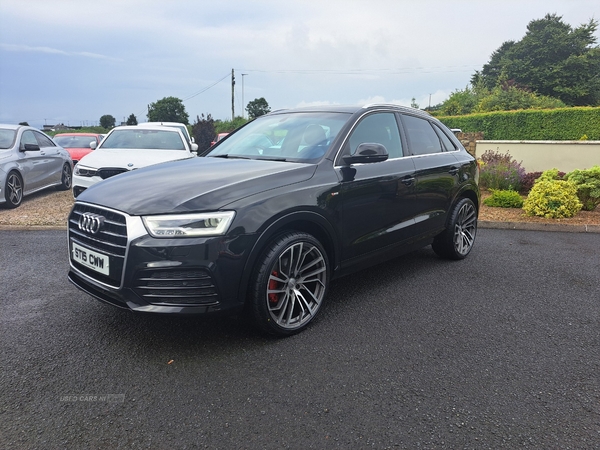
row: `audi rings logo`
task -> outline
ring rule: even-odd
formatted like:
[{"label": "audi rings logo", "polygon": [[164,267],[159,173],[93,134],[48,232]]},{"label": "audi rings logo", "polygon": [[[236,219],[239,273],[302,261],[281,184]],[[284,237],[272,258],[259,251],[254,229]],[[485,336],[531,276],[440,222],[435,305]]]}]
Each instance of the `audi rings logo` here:
[{"label": "audi rings logo", "polygon": [[93,234],[97,234],[101,228],[103,224],[105,219],[102,215],[90,213],[84,213],[80,218],[78,224],[80,230]]}]

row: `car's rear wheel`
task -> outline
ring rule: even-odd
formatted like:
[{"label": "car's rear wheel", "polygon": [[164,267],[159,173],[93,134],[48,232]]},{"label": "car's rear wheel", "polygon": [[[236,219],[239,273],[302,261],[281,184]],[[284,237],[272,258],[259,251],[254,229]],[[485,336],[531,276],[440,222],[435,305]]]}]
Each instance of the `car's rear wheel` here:
[{"label": "car's rear wheel", "polygon": [[255,323],[263,330],[271,334],[286,336],[301,332],[315,318],[323,303],[327,290],[329,278],[329,266],[326,253],[319,241],[309,234],[300,232],[288,232],[276,237],[267,248],[258,264],[252,282],[250,304]]},{"label": "car's rear wheel", "polygon": [[63,166],[61,178],[61,184],[56,187],[57,190],[62,190],[60,191],[68,190],[71,188],[72,184],[72,172],[70,164],[67,163],[63,165]]},{"label": "car's rear wheel", "polygon": [[464,259],[470,252],[473,246],[475,240],[477,229],[477,210],[474,202],[466,197],[456,203],[450,214],[447,228],[433,240],[432,247],[436,254],[444,258],[457,260]]},{"label": "car's rear wheel", "polygon": [[16,172],[14,171],[9,173],[6,182],[4,191],[5,193],[6,207],[10,208],[14,208],[18,207],[21,203],[23,198],[23,182],[21,176]]}]

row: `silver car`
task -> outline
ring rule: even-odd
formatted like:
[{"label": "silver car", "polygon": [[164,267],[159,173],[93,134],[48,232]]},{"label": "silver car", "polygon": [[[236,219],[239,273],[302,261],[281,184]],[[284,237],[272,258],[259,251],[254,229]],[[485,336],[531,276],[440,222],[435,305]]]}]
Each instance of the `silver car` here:
[{"label": "silver car", "polygon": [[0,205],[10,208],[15,208],[19,206],[25,196],[53,186],[60,190],[69,190],[72,184],[73,162],[68,152],[63,148],[59,146],[48,136],[35,128],[27,126],[0,124]]}]

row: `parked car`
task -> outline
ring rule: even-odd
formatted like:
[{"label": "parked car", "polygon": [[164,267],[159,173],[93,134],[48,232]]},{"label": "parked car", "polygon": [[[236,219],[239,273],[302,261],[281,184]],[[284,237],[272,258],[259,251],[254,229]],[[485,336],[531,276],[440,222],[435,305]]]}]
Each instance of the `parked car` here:
[{"label": "parked car", "polygon": [[99,300],[133,311],[180,314],[204,314],[243,311],[263,330],[278,335],[290,335],[305,329],[321,310],[331,280],[430,244],[439,256],[451,259],[464,259],[474,247],[480,198],[478,186],[479,166],[447,127],[436,119],[415,109],[388,105],[373,105],[366,107],[319,107],[274,112],[260,117],[237,130],[205,156],[186,162],[178,161],[145,168],[107,181],[79,195],[69,216],[68,233],[71,283]]},{"label": "parked car", "polygon": [[71,188],[73,168],[73,163],[68,152],[57,144],[48,136],[35,128],[27,126],[0,124],[0,204],[8,208],[16,208],[22,203],[23,197],[33,193],[53,186],[60,190],[67,190]]},{"label": "parked car", "polygon": [[195,143],[195,139],[191,136],[190,137],[189,131],[186,125],[182,123],[174,122],[148,122],[142,123],[137,125],[142,127],[159,125],[178,128],[186,138],[189,145],[193,152],[197,152],[199,146]]},{"label": "parked car", "polygon": [[213,146],[218,142],[220,141],[228,135],[230,133],[218,133],[217,135],[211,143],[210,145]]},{"label": "parked car", "polygon": [[[83,191],[94,184],[116,175],[150,165],[168,161],[192,158],[197,156],[190,148],[186,138],[178,128],[159,126],[120,126],[110,131],[95,150],[82,158],[75,168],[73,179],[73,194],[75,198]],[[92,142],[92,148],[96,147]]]},{"label": "parked car", "polygon": [[60,134],[56,134],[53,139],[59,145],[66,149],[70,154],[74,164],[75,164],[84,156],[92,151],[92,141],[96,147],[101,142],[103,135],[91,133],[62,133]]}]

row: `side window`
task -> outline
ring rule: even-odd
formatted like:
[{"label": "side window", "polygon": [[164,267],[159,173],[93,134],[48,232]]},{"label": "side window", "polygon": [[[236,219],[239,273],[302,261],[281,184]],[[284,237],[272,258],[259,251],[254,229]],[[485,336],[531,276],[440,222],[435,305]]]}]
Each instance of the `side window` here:
[{"label": "side window", "polygon": [[434,127],[440,138],[445,151],[452,151],[457,150],[457,149],[456,145],[452,142],[445,132],[436,124],[434,124]]},{"label": "side window", "polygon": [[21,138],[20,149],[23,150],[25,149],[25,145],[28,144],[39,145],[36,139],[34,133],[30,130],[26,130],[28,131],[24,131]]},{"label": "side window", "polygon": [[428,120],[423,119],[407,115],[403,115],[403,121],[405,125],[407,135],[412,155],[422,155],[442,152],[442,148],[440,139]]},{"label": "side window", "polygon": [[55,145],[49,138],[44,135],[40,133],[34,132],[35,136],[40,147],[54,147]]},{"label": "side window", "polygon": [[363,118],[353,131],[349,139],[349,154],[355,154],[358,146],[363,143],[377,143],[385,146],[389,154],[389,159],[399,158],[403,156],[402,148],[398,126],[394,113],[374,113]]}]

